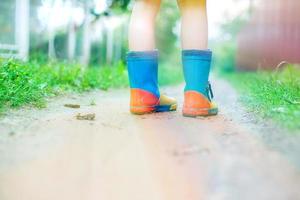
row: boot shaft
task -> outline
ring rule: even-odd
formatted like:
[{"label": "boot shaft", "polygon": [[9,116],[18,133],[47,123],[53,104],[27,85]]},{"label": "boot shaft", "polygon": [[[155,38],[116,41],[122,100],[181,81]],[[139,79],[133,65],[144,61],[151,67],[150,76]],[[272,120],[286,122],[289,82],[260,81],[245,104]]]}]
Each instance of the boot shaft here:
[{"label": "boot shaft", "polygon": [[138,89],[146,91],[151,93],[158,98],[160,97],[158,82],[158,51],[145,51],[141,52],[129,52],[127,55],[127,63],[128,71],[130,86],[131,89]]},{"label": "boot shaft", "polygon": [[185,92],[188,91],[195,91],[200,93],[208,97],[207,91],[209,76],[211,66],[212,52],[209,50],[183,50],[182,53],[182,58],[183,68],[185,80],[186,81]]}]

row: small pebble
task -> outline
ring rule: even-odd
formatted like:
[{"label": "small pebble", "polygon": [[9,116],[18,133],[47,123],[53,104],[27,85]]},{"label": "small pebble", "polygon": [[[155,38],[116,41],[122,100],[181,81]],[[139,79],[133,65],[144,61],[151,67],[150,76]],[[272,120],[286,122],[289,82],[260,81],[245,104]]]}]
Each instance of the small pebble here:
[{"label": "small pebble", "polygon": [[76,109],[80,108],[80,105],[76,104],[65,104],[64,106],[69,108],[73,108]]},{"label": "small pebble", "polygon": [[76,116],[76,119],[79,120],[87,120],[91,121],[95,120],[96,115],[94,113],[81,115],[79,112]]}]

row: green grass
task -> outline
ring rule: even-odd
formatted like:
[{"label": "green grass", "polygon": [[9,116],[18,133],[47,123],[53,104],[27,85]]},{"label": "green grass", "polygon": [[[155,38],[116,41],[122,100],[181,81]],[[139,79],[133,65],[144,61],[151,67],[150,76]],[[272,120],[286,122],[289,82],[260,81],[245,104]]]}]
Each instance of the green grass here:
[{"label": "green grass", "polygon": [[[123,62],[121,62],[114,66],[91,67],[83,68],[77,64],[72,64],[64,62],[48,62],[37,59],[29,62],[23,62],[15,60],[0,60],[0,114],[8,108],[18,108],[22,106],[27,105],[38,107],[45,107],[47,98],[67,92],[82,92],[97,89],[105,90],[112,88],[128,87],[128,79],[126,67]],[[159,81],[161,85],[168,85],[178,83],[182,80],[181,73],[181,68],[170,65],[162,64],[160,68],[160,73]]]},{"label": "green grass", "polygon": [[242,97],[242,100],[248,108],[264,117],[273,119],[277,123],[287,128],[294,129],[300,129],[300,69],[295,66],[289,66],[282,71],[276,72],[266,72],[264,71],[240,73],[226,73],[222,75],[233,84],[239,91]]},{"label": "green grass", "polygon": [[124,64],[120,63],[116,66],[106,67],[97,67],[99,68],[92,67],[84,69],[79,64],[60,63],[56,62],[39,64],[39,62],[33,61],[26,63],[14,60],[0,60],[0,112],[8,108],[17,108],[26,105],[31,105],[39,107],[45,106],[47,97],[55,96],[64,92],[71,91],[81,92],[93,89],[99,89],[106,90],[112,87],[128,87],[127,72]]}]

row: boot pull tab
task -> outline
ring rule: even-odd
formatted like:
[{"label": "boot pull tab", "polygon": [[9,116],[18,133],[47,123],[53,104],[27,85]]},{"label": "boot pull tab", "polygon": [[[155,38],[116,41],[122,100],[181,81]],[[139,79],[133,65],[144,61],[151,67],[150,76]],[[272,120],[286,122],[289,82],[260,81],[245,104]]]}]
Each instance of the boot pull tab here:
[{"label": "boot pull tab", "polygon": [[214,96],[210,82],[209,81],[206,89],[207,95],[207,96],[209,100],[209,101],[213,101],[211,100],[215,97]]}]

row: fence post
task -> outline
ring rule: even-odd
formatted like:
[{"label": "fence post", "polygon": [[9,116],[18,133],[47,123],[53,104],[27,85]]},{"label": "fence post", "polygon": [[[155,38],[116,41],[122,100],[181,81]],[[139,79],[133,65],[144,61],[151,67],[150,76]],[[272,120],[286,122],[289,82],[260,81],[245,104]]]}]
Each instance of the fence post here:
[{"label": "fence post", "polygon": [[[76,35],[74,19],[73,20],[74,16],[72,11],[69,17],[68,32],[68,58],[69,60],[73,60],[75,55],[76,41]],[[71,7],[73,8],[74,4],[74,0],[72,0],[69,2]]]},{"label": "fence post", "polygon": [[16,0],[16,12],[15,16],[16,34],[16,43],[18,47],[18,49],[19,57],[24,60],[28,60],[29,48],[29,0]]},{"label": "fence post", "polygon": [[83,27],[83,36],[82,51],[82,55],[81,64],[85,66],[87,66],[89,63],[90,57],[91,39],[90,33],[91,19],[89,7],[89,4],[86,0],[84,5],[85,7],[85,17]]},{"label": "fence post", "polygon": [[107,27],[107,42],[106,46],[107,50],[106,53],[106,61],[107,65],[111,65],[113,61],[114,47],[114,35],[115,29],[113,29],[108,26]]}]

